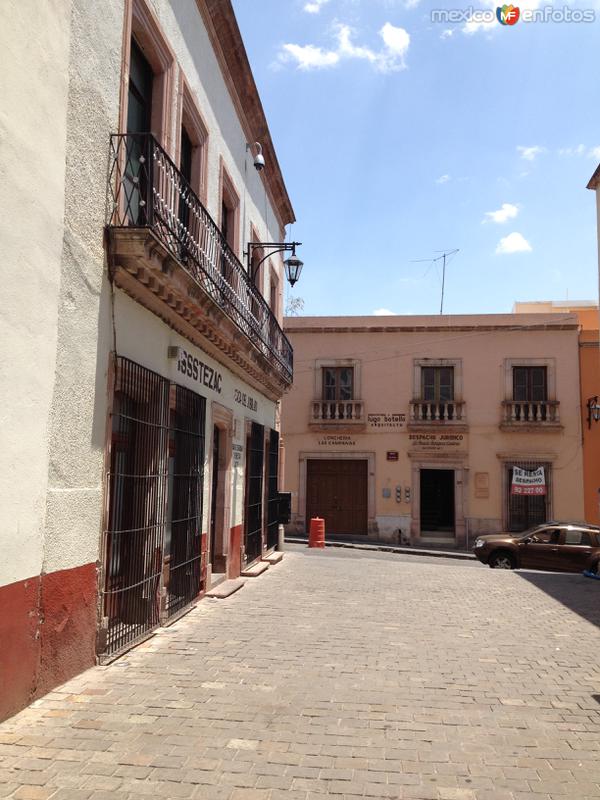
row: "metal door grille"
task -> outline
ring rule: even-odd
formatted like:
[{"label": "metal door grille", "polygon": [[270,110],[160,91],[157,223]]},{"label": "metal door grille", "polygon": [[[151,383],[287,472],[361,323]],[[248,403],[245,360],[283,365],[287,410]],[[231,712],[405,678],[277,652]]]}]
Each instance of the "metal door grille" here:
[{"label": "metal door grille", "polygon": [[277,547],[279,526],[278,517],[278,476],[279,454],[279,433],[271,428],[269,436],[269,443],[267,473],[267,490],[268,494],[267,507],[267,548]]},{"label": "metal door grille", "polygon": [[173,385],[171,392],[169,479],[169,517],[165,554],[169,564],[165,608],[167,617],[174,615],[196,598],[201,590],[201,550],[205,412],[206,402],[204,398],[179,385]]},{"label": "metal door grille", "polygon": [[110,472],[108,482],[110,500],[108,526],[104,533],[105,577],[103,591],[103,612],[107,620],[106,653],[112,654],[123,649],[142,637],[159,624],[159,600],[163,553],[167,483],[169,382],[161,376],[119,356],[116,366],[115,387],[112,417],[112,439]]},{"label": "metal door grille", "polygon": [[246,562],[249,563],[259,558],[262,554],[263,479],[264,459],[264,426],[252,422],[251,431],[247,456],[247,473],[245,523],[245,546]]},{"label": "metal door grille", "polygon": [[[508,531],[513,532],[522,532],[538,524],[546,522],[549,517],[549,506],[551,481],[550,464],[531,461],[513,462],[507,466],[507,491],[508,513]],[[547,495],[512,495],[511,490],[513,466],[529,471],[533,471],[539,467],[544,467]]]}]

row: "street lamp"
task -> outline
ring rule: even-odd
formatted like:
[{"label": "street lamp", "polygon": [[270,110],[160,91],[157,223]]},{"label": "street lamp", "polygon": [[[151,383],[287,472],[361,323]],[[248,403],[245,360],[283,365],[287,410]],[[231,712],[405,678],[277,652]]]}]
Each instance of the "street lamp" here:
[{"label": "street lamp", "polygon": [[587,403],[588,415],[587,422],[588,420],[588,426],[591,430],[592,421],[596,422],[600,422],[600,405],[598,401],[598,395],[588,399]]},{"label": "street lamp", "polygon": [[[291,252],[291,256],[283,261],[286,278],[292,287],[298,281],[304,263],[297,256],[295,251],[297,246],[301,246],[301,242],[281,243],[271,243],[249,242],[245,254],[247,258],[247,270],[253,284],[260,267],[263,262],[272,255],[279,252]],[[271,251],[265,255],[253,268],[252,261],[252,256],[253,252],[257,248],[263,250],[268,248]]]}]

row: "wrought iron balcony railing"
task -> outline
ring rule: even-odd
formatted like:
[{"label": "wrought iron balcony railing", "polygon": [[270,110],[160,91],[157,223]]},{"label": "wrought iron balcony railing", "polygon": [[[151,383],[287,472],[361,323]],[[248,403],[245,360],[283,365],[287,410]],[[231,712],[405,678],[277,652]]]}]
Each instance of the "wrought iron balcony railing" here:
[{"label": "wrought iron balcony railing", "polygon": [[149,228],[169,252],[222,311],[230,317],[237,327],[272,364],[286,382],[291,383],[293,367],[293,349],[267,303],[225,240],[220,230],[175,164],[151,134],[115,134],[111,136],[108,190],[109,194],[108,225],[114,227]]}]

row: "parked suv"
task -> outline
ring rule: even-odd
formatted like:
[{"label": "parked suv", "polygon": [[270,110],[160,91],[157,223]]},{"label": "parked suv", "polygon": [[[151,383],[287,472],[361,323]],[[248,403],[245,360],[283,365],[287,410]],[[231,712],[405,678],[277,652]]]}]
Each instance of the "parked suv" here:
[{"label": "parked suv", "polygon": [[588,570],[600,575],[600,527],[582,523],[560,522],[551,521],[537,526],[523,533],[517,534],[505,533],[481,536],[476,539],[473,548],[474,555],[483,563],[488,564],[491,568],[506,569],[521,568],[578,572]]}]

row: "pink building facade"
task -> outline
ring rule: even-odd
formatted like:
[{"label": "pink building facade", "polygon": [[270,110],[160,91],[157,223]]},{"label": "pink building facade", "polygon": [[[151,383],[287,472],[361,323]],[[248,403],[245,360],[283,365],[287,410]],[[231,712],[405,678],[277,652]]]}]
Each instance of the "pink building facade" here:
[{"label": "pink building facade", "polygon": [[[295,351],[295,381],[282,403],[282,432],[285,455],[285,489],[292,492],[292,520],[287,532],[304,533],[312,516],[324,516],[328,535],[356,536],[398,543],[469,546],[476,535],[504,530],[519,531],[547,519],[584,519],[584,501],[578,355],[578,319],[569,313],[456,316],[287,318],[285,328]],[[537,495],[515,494],[516,468],[530,473],[542,467],[545,484]]]}]

